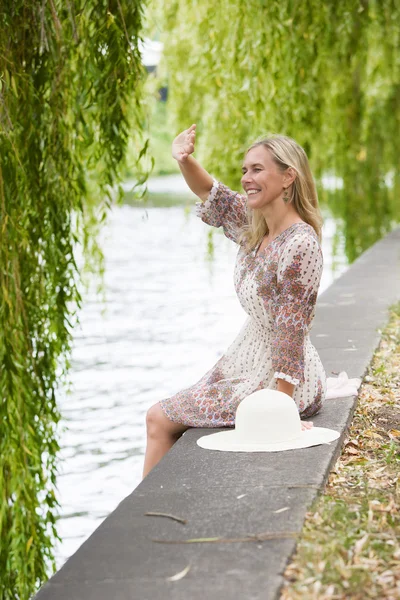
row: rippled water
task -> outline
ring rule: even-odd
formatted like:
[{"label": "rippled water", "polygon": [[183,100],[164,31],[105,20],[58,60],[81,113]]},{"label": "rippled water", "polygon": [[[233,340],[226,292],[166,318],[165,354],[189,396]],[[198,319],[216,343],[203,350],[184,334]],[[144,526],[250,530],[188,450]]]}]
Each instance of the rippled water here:
[{"label": "rippled water", "polygon": [[[105,280],[106,304],[93,292],[87,294],[81,314],[81,325],[75,331],[72,361],[72,393],[59,399],[65,430],[62,434],[58,486],[61,507],[58,531],[63,540],[55,553],[59,569],[101,522],[140,483],[145,446],[145,413],[152,404],[196,382],[218,359],[237,335],[246,316],[234,292],[233,273],[237,247],[216,230],[214,235],[215,253],[211,262],[207,255],[207,235],[210,229],[194,215],[193,209],[188,213],[183,206],[164,208],[139,208],[126,205],[114,209],[102,234],[106,265]],[[334,259],[332,253],[335,224],[329,217],[325,220],[323,248],[325,265],[321,285],[321,292],[347,267],[341,244]]]}]

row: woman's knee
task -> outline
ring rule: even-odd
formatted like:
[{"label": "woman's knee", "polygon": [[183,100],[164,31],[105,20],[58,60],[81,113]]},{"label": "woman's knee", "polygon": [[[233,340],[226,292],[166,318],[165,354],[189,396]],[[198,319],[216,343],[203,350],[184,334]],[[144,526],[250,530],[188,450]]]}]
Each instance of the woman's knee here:
[{"label": "woman's knee", "polygon": [[162,427],[159,410],[162,410],[159,405],[160,404],[155,404],[148,409],[146,416],[146,421],[147,435],[151,437],[156,436],[162,431]]},{"label": "woman's knee", "polygon": [[146,424],[148,437],[158,437],[166,436],[170,437],[174,436],[178,436],[184,432],[187,428],[181,424],[175,423],[166,416],[159,403],[156,404],[151,406],[146,415]]}]

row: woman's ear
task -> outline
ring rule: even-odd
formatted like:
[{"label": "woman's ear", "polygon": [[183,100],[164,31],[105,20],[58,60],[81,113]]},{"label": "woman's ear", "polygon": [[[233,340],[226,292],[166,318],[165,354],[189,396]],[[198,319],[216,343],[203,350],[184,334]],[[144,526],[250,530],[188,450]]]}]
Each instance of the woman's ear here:
[{"label": "woman's ear", "polygon": [[291,185],[296,178],[297,175],[296,170],[289,166],[285,173],[284,177],[284,181],[287,185],[287,186]]}]

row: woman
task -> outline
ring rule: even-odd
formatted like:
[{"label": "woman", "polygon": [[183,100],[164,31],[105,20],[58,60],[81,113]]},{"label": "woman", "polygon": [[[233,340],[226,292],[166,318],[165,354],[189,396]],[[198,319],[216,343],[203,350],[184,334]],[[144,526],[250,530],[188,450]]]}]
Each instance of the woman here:
[{"label": "woman", "polygon": [[[318,354],[309,337],[323,265],[320,243],[322,223],[315,186],[305,152],[293,139],[283,136],[273,136],[253,144],[246,153],[242,169],[242,185],[246,195],[240,195],[214,180],[191,155],[194,151],[196,124],[174,139],[172,152],[190,188],[203,201],[197,204],[197,214],[207,224],[223,228],[225,235],[239,245],[235,271],[235,288],[244,310],[249,315],[237,337],[220,360],[194,385],[152,406],[147,413],[147,445],[143,476],[147,474],[189,427],[234,427],[236,408],[241,400],[256,390],[265,388],[276,389],[293,397],[301,417],[309,417],[320,411],[326,392],[326,376]],[[304,429],[312,426],[311,422],[302,424]]]}]

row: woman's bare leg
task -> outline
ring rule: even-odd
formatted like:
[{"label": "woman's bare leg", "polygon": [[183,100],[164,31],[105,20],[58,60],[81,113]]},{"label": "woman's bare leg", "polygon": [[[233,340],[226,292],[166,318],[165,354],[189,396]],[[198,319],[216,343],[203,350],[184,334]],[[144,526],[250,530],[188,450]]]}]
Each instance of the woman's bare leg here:
[{"label": "woman's bare leg", "polygon": [[189,427],[181,424],[172,422],[164,413],[159,403],[151,407],[147,413],[146,421],[147,431],[147,444],[144,463],[143,479],[169,450],[179,438]]}]

